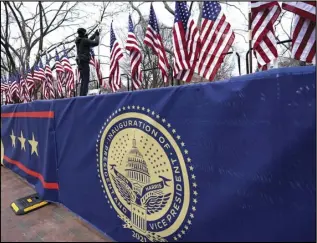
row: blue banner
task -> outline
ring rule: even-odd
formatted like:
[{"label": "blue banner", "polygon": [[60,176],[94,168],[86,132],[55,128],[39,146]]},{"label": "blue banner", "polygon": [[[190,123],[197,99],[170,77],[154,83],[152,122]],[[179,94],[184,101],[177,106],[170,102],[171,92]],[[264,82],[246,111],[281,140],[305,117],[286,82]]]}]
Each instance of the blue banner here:
[{"label": "blue banner", "polygon": [[30,184],[34,186],[39,195],[49,201],[58,201],[58,188],[56,164],[56,146],[54,126],[54,111],[52,111],[52,102],[46,101],[36,101],[36,102],[17,105],[9,105],[1,107],[1,142],[3,145],[2,153],[4,153],[1,163],[5,162],[5,166],[9,168],[27,180]]},{"label": "blue banner", "polygon": [[[5,149],[4,162],[22,176],[20,168],[6,158],[18,160],[44,176],[44,182],[58,182],[58,201],[116,241],[316,241],[316,96],[315,83],[316,77],[315,66],[272,70],[235,78],[228,81],[86,97],[43,102],[34,102],[27,106],[23,105],[2,107],[3,140]],[[40,160],[23,160],[22,150],[12,152],[11,130],[18,137],[22,129],[30,140],[34,129],[34,137],[38,142]],[[53,111],[53,118],[5,118],[3,114],[9,114],[20,110]],[[46,170],[55,166],[57,173],[51,173]],[[29,154],[35,156],[33,151],[31,145]],[[51,193],[55,189],[45,189]],[[17,139],[16,146],[21,146]]]}]

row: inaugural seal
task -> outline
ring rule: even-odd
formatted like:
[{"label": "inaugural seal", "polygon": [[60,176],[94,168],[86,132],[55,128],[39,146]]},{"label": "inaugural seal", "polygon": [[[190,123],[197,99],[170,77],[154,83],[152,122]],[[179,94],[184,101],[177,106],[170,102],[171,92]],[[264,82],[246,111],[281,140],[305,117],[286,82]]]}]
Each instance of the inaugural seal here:
[{"label": "inaugural seal", "polygon": [[181,138],[167,121],[154,111],[138,106],[127,106],[117,110],[105,121],[97,140],[97,164],[101,185],[108,203],[115,211],[118,216],[123,222],[123,227],[132,230],[132,236],[139,241],[164,241],[181,240],[189,230],[196,210],[197,196],[197,186],[190,157],[184,143]]}]

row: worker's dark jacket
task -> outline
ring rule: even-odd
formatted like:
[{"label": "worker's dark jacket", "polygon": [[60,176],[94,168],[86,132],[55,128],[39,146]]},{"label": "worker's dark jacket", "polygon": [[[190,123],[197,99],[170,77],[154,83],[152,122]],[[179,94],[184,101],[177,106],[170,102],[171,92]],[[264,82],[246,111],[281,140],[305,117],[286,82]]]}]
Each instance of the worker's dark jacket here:
[{"label": "worker's dark jacket", "polygon": [[91,48],[99,45],[99,35],[93,35],[89,38],[83,37],[77,37],[75,41],[77,50],[77,56],[76,60],[78,65],[80,65],[80,62],[89,62],[90,58],[91,58],[90,51]]}]

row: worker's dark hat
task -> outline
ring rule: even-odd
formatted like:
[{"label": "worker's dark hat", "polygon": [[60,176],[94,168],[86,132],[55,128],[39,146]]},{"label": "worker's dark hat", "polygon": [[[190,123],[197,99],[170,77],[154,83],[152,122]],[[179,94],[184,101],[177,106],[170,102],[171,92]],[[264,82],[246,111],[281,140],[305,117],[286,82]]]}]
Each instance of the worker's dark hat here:
[{"label": "worker's dark hat", "polygon": [[78,28],[77,33],[80,35],[85,35],[86,33],[86,29],[82,28]]}]

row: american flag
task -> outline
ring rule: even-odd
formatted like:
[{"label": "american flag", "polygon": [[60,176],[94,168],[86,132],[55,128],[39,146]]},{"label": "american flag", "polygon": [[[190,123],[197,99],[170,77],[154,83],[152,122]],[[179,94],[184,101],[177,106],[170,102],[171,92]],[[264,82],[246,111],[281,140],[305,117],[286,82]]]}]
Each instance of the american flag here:
[{"label": "american flag", "polygon": [[33,78],[32,73],[30,68],[28,68],[27,78],[26,78],[28,90],[30,95],[30,100],[34,99],[33,98],[32,96],[35,86],[35,80]]},{"label": "american flag", "polygon": [[168,73],[169,65],[166,54],[161,36],[159,32],[159,29],[157,20],[156,15],[154,11],[152,3],[151,2],[149,21],[145,35],[144,44],[150,47],[155,55],[157,55],[159,60],[159,65],[158,65],[161,71],[164,83],[168,81]]},{"label": "american flag", "polygon": [[113,30],[113,23],[111,23],[110,42],[110,67],[109,84],[113,92],[118,91],[121,87],[121,81],[120,72],[119,61],[123,56],[123,52],[117,40]]},{"label": "american flag", "polygon": [[73,71],[69,60],[67,54],[65,47],[64,48],[64,54],[62,59],[62,63],[64,67],[65,72],[64,81],[68,95],[68,97],[71,97],[71,94],[75,87],[75,80],[74,73]]},{"label": "american flag", "polygon": [[1,103],[3,98],[4,97],[6,96],[7,89],[7,85],[6,80],[4,76],[1,76],[1,87],[0,85],[1,89]]},{"label": "american flag", "polygon": [[18,73],[14,76],[16,76],[16,81],[18,85],[18,89],[16,93],[17,93],[17,97],[19,98],[21,102],[25,102],[25,98],[23,89],[22,84],[23,78],[22,74]]},{"label": "american flag", "polygon": [[90,53],[91,57],[89,61],[89,64],[93,66],[95,66],[95,61],[93,55],[92,57],[93,49],[90,49]]},{"label": "american flag", "polygon": [[196,63],[199,53],[199,30],[193,19],[189,19],[190,13],[189,13],[186,1],[176,1],[175,4],[175,15],[173,31],[174,60],[174,66],[173,70],[174,74],[173,76],[183,81],[190,82],[192,78],[194,71],[193,63]]},{"label": "american flag", "polygon": [[226,17],[221,10],[220,2],[205,1],[203,4],[202,23],[200,40],[201,44],[201,49],[200,53],[199,60],[196,65],[196,71],[200,76],[212,81],[221,65],[225,56],[232,44],[235,38],[235,35],[231,28],[231,25],[226,21]]},{"label": "american flag", "polygon": [[17,83],[18,88],[16,92],[17,97],[18,97],[21,102],[24,102],[24,98],[23,89],[21,83],[22,78],[23,80],[22,74],[21,76],[18,72],[15,76],[15,79]]},{"label": "american flag", "polygon": [[274,24],[281,12],[281,9],[277,1],[265,2],[251,1],[251,17],[252,39],[254,41],[253,48],[255,57],[256,56],[258,64],[258,68],[261,70],[267,70],[270,62],[278,57],[277,46],[276,38],[275,37]]},{"label": "american flag", "polygon": [[38,64],[35,65],[34,70],[33,78],[39,83],[41,84],[46,78],[43,65],[41,59],[40,59]]},{"label": "american flag", "polygon": [[10,95],[10,80],[8,78],[4,77],[3,78],[3,83],[1,85],[1,91],[4,92],[6,103],[10,103],[12,101]]},{"label": "american flag", "polygon": [[26,102],[30,102],[31,100],[28,86],[27,81],[27,75],[24,74],[24,76],[22,73],[20,83],[21,89],[21,93],[23,96],[23,100],[24,104]]},{"label": "american flag", "polygon": [[45,81],[46,79],[45,71],[45,67],[44,66],[41,57],[39,60],[39,70],[42,77],[42,81]]},{"label": "american flag", "polygon": [[[41,87],[44,87],[46,82],[47,82],[45,73],[45,69],[43,63],[42,64],[42,60],[40,57],[39,62],[39,66],[38,64],[39,70],[39,72],[42,78],[40,83]],[[43,95],[44,95],[43,91],[42,94]]]},{"label": "american flag", "polygon": [[47,99],[55,98],[55,93],[53,83],[53,76],[52,71],[50,66],[49,61],[51,58],[48,58],[47,54],[46,57],[46,61],[45,70],[46,80],[44,84],[43,85],[43,90],[44,98]]},{"label": "american flag", "polygon": [[9,74],[8,81],[8,96],[7,94],[8,100],[13,100],[11,99],[12,95],[12,83],[13,79],[12,81],[12,76],[13,75]]},{"label": "american flag", "polygon": [[103,81],[102,74],[100,66],[100,62],[96,57],[94,52],[93,49],[90,50],[91,54],[91,58],[90,62],[95,68],[97,75],[100,87],[101,86],[103,85]]},{"label": "american flag", "polygon": [[10,103],[12,102],[11,92],[11,88],[12,78],[10,74],[7,80],[7,85],[6,100],[9,104]]},{"label": "american flag", "polygon": [[9,88],[9,86],[7,80],[5,76],[1,77],[1,93],[6,93]]},{"label": "american flag", "polygon": [[63,65],[61,64],[57,50],[55,50],[56,55],[55,58],[56,77],[56,83],[58,96],[61,97],[59,98],[63,97],[63,91],[62,87],[64,76],[65,71]]},{"label": "american flag", "polygon": [[295,14],[293,21],[292,28],[292,58],[302,61],[310,63],[315,63],[316,47],[316,37],[315,33],[316,29],[316,1],[301,1],[296,2],[286,2],[282,4],[282,8]]},{"label": "american flag", "polygon": [[11,84],[10,87],[10,96],[13,100],[14,96],[15,96],[20,99],[20,84],[18,79],[18,75],[14,74],[10,77]]},{"label": "american flag", "polygon": [[126,44],[126,48],[130,53],[130,57],[131,73],[132,83],[133,87],[135,90],[140,88],[142,83],[142,73],[141,68],[142,54],[140,49],[135,35],[134,32],[133,21],[132,23],[131,15],[129,15],[129,21],[128,36]]}]

